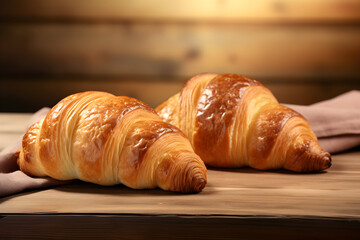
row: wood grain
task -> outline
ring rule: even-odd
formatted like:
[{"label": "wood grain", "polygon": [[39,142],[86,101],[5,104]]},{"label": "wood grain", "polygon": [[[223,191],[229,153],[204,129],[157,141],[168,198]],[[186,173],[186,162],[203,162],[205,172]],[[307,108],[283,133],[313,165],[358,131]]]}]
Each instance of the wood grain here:
[{"label": "wood grain", "polygon": [[333,156],[333,165],[327,172],[315,174],[296,174],[285,171],[258,171],[246,168],[230,170],[208,169],[208,184],[201,194],[185,195],[167,192],[160,190],[133,190],[123,186],[103,187],[82,182],[72,184],[41,191],[31,191],[0,199],[0,212],[4,214],[116,214],[156,214],[205,215],[248,216],[297,217],[301,218],[324,217],[360,219],[360,172],[359,151]]},{"label": "wood grain", "polygon": [[52,19],[89,20],[94,19],[98,21],[104,20],[153,21],[181,21],[204,22],[208,21],[239,22],[264,22],[268,23],[279,22],[328,22],[334,21],[339,22],[360,21],[360,2],[355,0],[318,0],[308,1],[294,0],[290,1],[282,0],[261,0],[245,1],[229,0],[225,1],[213,0],[201,0],[195,1],[187,0],[171,2],[164,0],[155,0],[151,1],[141,0],[126,1],[108,0],[101,1],[101,5],[97,0],[57,0],[53,1],[39,0],[14,0],[2,3],[0,10],[0,17],[9,19]]},{"label": "wood grain", "polygon": [[[44,79],[33,79],[29,80],[25,79],[0,82],[0,99],[4,100],[2,103],[0,100],[0,111],[15,109],[22,109],[29,112],[33,112],[43,107],[53,107],[58,101],[71,94],[84,91],[96,90],[109,92],[119,96],[128,96],[136,98],[144,102],[153,107],[155,107],[168,97],[174,94],[182,88],[183,83],[179,81],[158,81],[154,78],[150,80],[145,78],[146,80],[142,82],[141,78],[133,78],[129,77],[128,79],[117,80],[109,79],[103,79],[99,78],[90,80],[78,78],[72,78],[68,79],[64,78],[43,80]],[[12,94],[16,88],[16,95]]]},{"label": "wood grain", "polygon": [[23,133],[27,128],[27,124],[26,126],[27,121],[31,118],[31,114],[21,113],[1,113],[0,122],[0,132],[3,133]]},{"label": "wood grain", "polygon": [[286,219],[278,218],[244,217],[234,217],[215,216],[211,217],[201,216],[190,216],[126,215],[34,215],[21,215],[19,216],[6,216],[0,220],[0,238],[5,239],[109,239],[212,239],[254,239],[258,240],[277,239],[292,239],[296,240],[309,239],[340,239],[345,236],[348,239],[357,239],[360,231],[359,228],[360,222],[352,220],[317,218],[319,219],[305,219],[290,218]]},{"label": "wood grain", "polygon": [[21,139],[27,129],[27,124],[26,124],[29,120],[31,116],[31,114],[17,113],[16,114],[12,113],[1,113],[0,122],[0,151],[6,147],[15,143]]},{"label": "wood grain", "polygon": [[[120,95],[133,97],[145,102],[153,108],[174,94],[180,91],[187,78],[169,78],[163,77],[155,78],[129,77],[122,78],[63,78],[29,78],[0,80],[0,112],[11,112],[15,111],[30,112],[34,112],[45,106],[52,107],[63,98],[71,94],[83,91],[94,90],[110,92],[116,95]],[[309,81],[309,79],[293,81],[275,81],[271,79],[263,78],[259,79],[271,90],[281,103],[302,104],[309,104],[332,98],[342,93],[355,89],[360,89],[360,82],[333,81]]]},{"label": "wood grain", "polygon": [[348,79],[355,81],[360,77],[360,69],[357,64],[360,60],[360,28],[352,26],[345,27],[267,26],[216,25],[143,24],[120,24],[116,25],[100,24],[81,25],[45,24],[8,24],[0,26],[0,77],[13,76],[81,76],[85,77],[104,76],[132,76],[136,75],[151,76],[188,77],[203,72],[232,73],[240,73],[257,78],[267,77],[291,79],[295,78],[310,79],[336,79],[340,81]]},{"label": "wood grain", "polygon": [[[360,89],[360,27],[360,2],[356,0],[316,0],[312,1],[258,0],[253,1],[211,0],[170,2],[162,0],[149,1],[83,0],[15,0],[0,3],[0,111],[19,111],[32,112],[45,105],[53,105],[67,95],[84,89],[103,90],[139,98],[154,107],[178,90],[189,77],[202,72],[235,73],[247,75],[270,85],[271,89],[282,103],[308,104],[323,100],[352,89]],[[69,84],[70,80],[75,80],[74,87]]]}]

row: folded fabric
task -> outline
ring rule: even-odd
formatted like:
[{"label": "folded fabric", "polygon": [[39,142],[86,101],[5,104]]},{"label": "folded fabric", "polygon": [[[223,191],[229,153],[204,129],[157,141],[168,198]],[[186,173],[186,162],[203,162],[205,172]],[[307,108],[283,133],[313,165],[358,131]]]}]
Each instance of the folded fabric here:
[{"label": "folded fabric", "polygon": [[15,171],[10,173],[0,173],[0,196],[3,196],[10,195],[30,189],[36,189],[60,185],[68,183],[68,182],[59,181],[48,177],[44,178],[34,178],[29,176],[18,170]]},{"label": "folded fabric", "polygon": [[[44,178],[37,178],[31,177],[27,175],[20,171],[17,165],[16,161],[15,152],[20,148],[21,144],[21,137],[15,143],[9,144],[6,148],[1,151],[0,156],[0,197],[17,193],[25,190],[42,188],[64,184],[69,183],[69,181],[59,181],[48,177]],[[34,114],[29,121],[28,127],[42,118],[46,115],[50,108],[43,108]]]},{"label": "folded fabric", "polygon": [[338,96],[332,99],[324,101],[307,106],[284,104],[287,106],[299,112],[307,119],[318,138],[321,146],[327,151],[331,153],[335,153],[347,150],[360,145],[360,91],[354,90]]},{"label": "folded fabric", "polygon": [[[319,140],[320,145],[326,150],[331,153],[335,153],[347,150],[360,145],[360,92],[355,90],[341,95],[335,98],[307,106],[283,104],[297,111],[301,114],[308,120]],[[19,170],[14,153],[20,148],[21,142],[21,138],[19,140],[5,148],[0,154],[0,196],[4,196],[14,194],[29,189],[35,189],[59,185],[69,183],[69,181],[60,181],[49,178],[35,178],[28,176]],[[50,108],[43,108],[34,114],[30,120],[28,126],[36,122],[45,116]]]}]

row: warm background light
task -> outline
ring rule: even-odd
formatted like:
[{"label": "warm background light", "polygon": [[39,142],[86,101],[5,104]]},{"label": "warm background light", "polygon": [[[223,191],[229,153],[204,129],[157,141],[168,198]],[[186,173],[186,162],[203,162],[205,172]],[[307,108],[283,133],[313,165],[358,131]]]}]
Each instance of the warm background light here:
[{"label": "warm background light", "polygon": [[13,0],[2,3],[0,9],[0,112],[32,112],[44,106],[52,106],[63,97],[76,92],[88,90],[101,90],[139,98],[154,107],[165,99],[181,89],[184,82],[193,75],[201,72],[238,73],[250,76],[263,82],[271,89],[281,102],[307,104],[330,98],[352,89],[360,89],[360,0],[287,0],[268,0],[240,1],[231,0],[173,1],[160,0],[152,1],[143,0],[127,1],[105,0]]}]

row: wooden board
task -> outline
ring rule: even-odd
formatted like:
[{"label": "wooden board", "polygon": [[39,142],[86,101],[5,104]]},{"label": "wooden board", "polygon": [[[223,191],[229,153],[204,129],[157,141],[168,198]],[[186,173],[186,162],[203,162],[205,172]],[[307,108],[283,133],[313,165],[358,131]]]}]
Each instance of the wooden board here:
[{"label": "wooden board", "polygon": [[20,133],[25,131],[27,127],[26,122],[31,118],[31,114],[21,113],[1,113],[0,122],[0,131],[2,134],[5,133]]},{"label": "wooden board", "polygon": [[257,78],[271,77],[278,80],[307,79],[336,79],[340,81],[358,81],[360,74],[358,64],[360,60],[360,28],[353,26],[342,27],[304,26],[255,26],[215,24],[206,25],[167,24],[24,24],[0,24],[0,77],[38,76],[55,76],[110,77],[123,76],[172,77],[188,77],[202,72],[239,73]]},{"label": "wooden board", "polygon": [[206,216],[212,215],[231,216],[255,216],[285,218],[311,218],[315,217],[332,218],[360,219],[360,171],[359,152],[354,152],[333,156],[333,165],[327,172],[314,174],[296,174],[285,171],[258,171],[246,168],[229,170],[213,169],[208,169],[208,183],[205,189],[200,194],[180,194],[158,190],[133,190],[123,186],[104,187],[82,182],[75,183],[41,191],[31,191],[0,199],[0,212],[5,215],[12,214],[121,214],[201,215]]},{"label": "wooden board", "polygon": [[290,1],[282,0],[255,0],[251,1],[239,0],[241,1],[233,0],[222,1],[216,0],[200,0],[194,1],[188,0],[178,1],[154,0],[150,1],[144,0],[123,1],[111,0],[104,0],[100,2],[96,0],[57,0],[53,1],[41,0],[14,0],[3,2],[0,11],[0,17],[9,19],[31,19],[94,20],[111,20],[160,21],[192,21],[201,22],[208,21],[265,22],[269,23],[278,22],[306,22],[313,21],[326,22],[333,21],[340,22],[359,21],[360,3],[356,0],[315,0],[311,1],[295,0]]},{"label": "wooden board", "polygon": [[110,215],[14,215],[3,217],[0,221],[0,238],[5,239],[73,239],[175,239],[245,239],[267,240],[270,239],[290,239],[294,240],[315,239],[337,240],[345,237],[347,240],[354,239],[358,239],[360,232],[360,222],[355,220],[327,219],[305,219],[289,218],[285,219],[279,218],[244,217],[203,216],[145,215],[115,215]]},{"label": "wooden board", "polygon": [[[174,239],[270,239],[338,239],[342,237],[349,239],[357,239],[360,233],[360,148],[355,151],[333,156],[333,166],[325,172],[314,174],[297,174],[282,170],[274,171],[259,171],[247,168],[239,169],[217,169],[213,168],[208,170],[208,184],[202,193],[196,194],[180,194],[158,190],[133,190],[123,186],[104,187],[78,181],[71,184],[48,189],[29,191],[6,197],[0,198],[0,239],[96,239],[100,238],[111,239]],[[7,134],[15,135],[22,131],[31,114],[8,114],[0,113],[0,144],[9,139]]]},{"label": "wooden board", "polygon": [[27,123],[29,120],[31,116],[31,114],[9,113],[1,113],[0,118],[0,151],[4,148],[20,140],[27,129]]}]

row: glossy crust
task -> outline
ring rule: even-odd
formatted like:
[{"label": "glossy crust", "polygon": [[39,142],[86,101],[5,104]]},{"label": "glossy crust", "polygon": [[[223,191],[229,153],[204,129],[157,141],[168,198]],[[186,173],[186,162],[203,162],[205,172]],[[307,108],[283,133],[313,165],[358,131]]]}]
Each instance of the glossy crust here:
[{"label": "glossy crust", "polygon": [[166,121],[179,127],[189,138],[196,152],[207,165],[219,167],[237,167],[248,166],[262,170],[283,168],[298,172],[314,172],[324,170],[331,166],[331,159],[330,154],[324,151],[319,145],[316,137],[307,121],[298,113],[293,110],[279,104],[269,89],[256,80],[238,74],[226,74],[220,75],[212,73],[207,73],[194,76],[186,83],[181,91],[157,107],[156,111]]},{"label": "glossy crust", "polygon": [[181,192],[200,192],[206,184],[206,169],[204,164],[194,152],[187,138],[178,128],[161,120],[154,110],[142,102],[129,97],[116,97],[111,94],[103,92],[84,92],[69,96],[61,101],[49,111],[45,119],[31,126],[24,136],[18,159],[18,164],[23,172],[33,176],[48,176],[60,180],[81,179],[81,180],[103,185],[123,184],[134,189],[143,189],[159,187],[165,190]]}]

